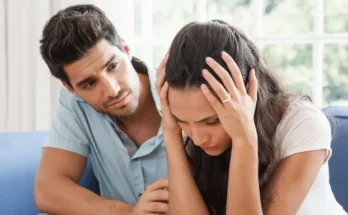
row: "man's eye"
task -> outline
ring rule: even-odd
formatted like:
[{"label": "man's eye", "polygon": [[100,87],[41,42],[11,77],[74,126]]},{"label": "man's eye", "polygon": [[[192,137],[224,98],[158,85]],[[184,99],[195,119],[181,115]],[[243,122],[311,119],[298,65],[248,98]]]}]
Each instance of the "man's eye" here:
[{"label": "man's eye", "polygon": [[94,81],[89,83],[84,87],[86,89],[90,88],[94,86],[95,82]]},{"label": "man's eye", "polygon": [[118,63],[114,62],[116,63],[112,63],[109,68],[109,70],[115,69],[117,67]]}]

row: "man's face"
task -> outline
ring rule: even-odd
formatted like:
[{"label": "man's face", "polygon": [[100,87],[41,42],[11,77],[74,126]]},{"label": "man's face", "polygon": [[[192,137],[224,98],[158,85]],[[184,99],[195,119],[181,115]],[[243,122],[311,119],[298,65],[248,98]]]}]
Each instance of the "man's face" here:
[{"label": "man's face", "polygon": [[102,40],[93,47],[79,60],[64,66],[64,69],[68,76],[72,87],[70,87],[66,84],[64,84],[72,94],[80,97],[99,112],[118,117],[126,117],[134,113],[138,107],[140,90],[140,83],[138,75],[133,67],[131,63],[131,59],[128,52],[129,50],[128,46],[124,45],[125,52],[123,52],[118,48],[109,44],[106,40]]}]

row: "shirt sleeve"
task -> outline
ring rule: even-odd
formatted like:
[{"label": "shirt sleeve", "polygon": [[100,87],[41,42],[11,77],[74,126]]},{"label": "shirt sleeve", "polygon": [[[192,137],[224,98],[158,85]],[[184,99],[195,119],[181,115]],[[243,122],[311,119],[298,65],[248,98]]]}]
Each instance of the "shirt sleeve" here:
[{"label": "shirt sleeve", "polygon": [[280,142],[281,146],[282,158],[284,158],[292,155],[298,153],[323,149],[326,150],[326,157],[325,162],[330,158],[332,153],[331,148],[331,127],[329,122],[325,115],[321,111],[315,107],[311,105],[307,105],[305,106],[301,106],[290,112],[285,120],[282,124],[280,131]]},{"label": "shirt sleeve", "polygon": [[87,137],[73,110],[73,102],[78,103],[64,88],[60,94],[59,103],[57,113],[53,120],[52,125],[47,138],[43,146],[44,147],[51,147],[60,149],[65,150],[79,154],[83,156],[87,157],[89,150],[89,142]]}]

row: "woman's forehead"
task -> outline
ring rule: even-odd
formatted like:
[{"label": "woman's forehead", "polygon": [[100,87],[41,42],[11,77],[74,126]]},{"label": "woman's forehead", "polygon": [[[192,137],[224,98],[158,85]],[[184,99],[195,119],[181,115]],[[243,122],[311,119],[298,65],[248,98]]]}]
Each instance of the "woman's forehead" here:
[{"label": "woman's forehead", "polygon": [[198,121],[205,118],[215,115],[215,111],[206,98],[200,88],[192,88],[181,90],[170,88],[168,94],[168,98],[171,111],[176,117],[183,121],[191,122],[192,121]]}]

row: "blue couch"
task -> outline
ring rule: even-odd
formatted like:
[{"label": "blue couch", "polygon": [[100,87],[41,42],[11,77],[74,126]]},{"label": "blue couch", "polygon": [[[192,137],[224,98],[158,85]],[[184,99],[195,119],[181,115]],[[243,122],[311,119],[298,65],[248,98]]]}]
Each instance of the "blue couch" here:
[{"label": "blue couch", "polygon": [[[35,215],[38,213],[34,202],[34,180],[41,156],[42,149],[42,145],[47,134],[47,132],[26,132],[22,133],[4,133],[0,134],[0,215]],[[80,184],[96,193],[99,193],[99,186],[92,169],[91,163],[88,159],[87,167],[81,180]]]},{"label": "blue couch", "polygon": [[[34,179],[41,155],[41,146],[47,134],[46,132],[29,132],[25,133],[6,133],[0,134],[0,214],[9,215],[33,215],[37,213],[34,202],[33,193]],[[343,207],[348,211],[348,168],[344,165],[348,165],[348,107],[330,107],[323,110],[328,115],[336,117],[336,122],[332,122],[336,133],[332,143],[333,155],[329,162],[330,170],[330,181],[334,194]],[[80,184],[96,193],[100,193],[98,183],[92,171],[91,163],[89,161]]]},{"label": "blue couch", "polygon": [[333,153],[332,157],[329,161],[330,181],[331,186],[334,194],[338,202],[342,205],[344,209],[348,212],[348,169],[346,165],[348,165],[348,107],[328,107],[323,110],[325,114],[329,117],[332,129],[332,134],[333,140],[331,145]]}]

